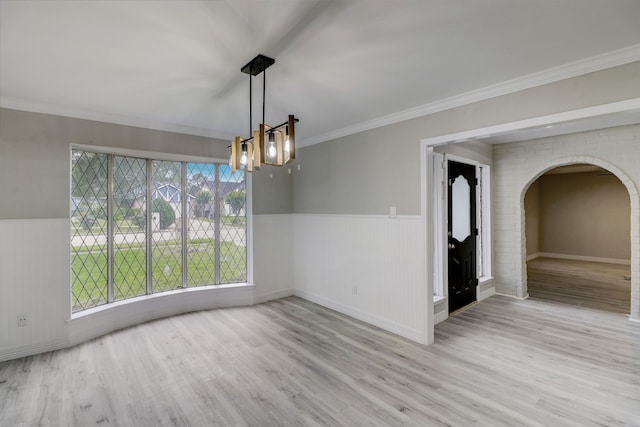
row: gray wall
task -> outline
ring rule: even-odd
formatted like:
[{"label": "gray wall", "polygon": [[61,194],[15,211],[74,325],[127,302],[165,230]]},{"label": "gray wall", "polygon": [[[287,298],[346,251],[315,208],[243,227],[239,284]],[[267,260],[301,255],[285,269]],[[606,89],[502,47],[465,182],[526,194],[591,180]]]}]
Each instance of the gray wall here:
[{"label": "gray wall", "polygon": [[293,166],[289,167],[285,166],[281,168],[269,166],[263,166],[260,170],[252,172],[253,184],[252,198],[254,214],[285,214],[293,212]]},{"label": "gray wall", "polygon": [[631,255],[630,230],[630,200],[628,191],[616,176],[593,173],[572,173],[568,174],[543,175],[539,178],[540,188],[540,231],[540,252],[547,253],[561,254],[629,260]]},{"label": "gray wall", "polygon": [[295,213],[362,214],[387,214],[390,206],[396,206],[398,215],[420,215],[420,139],[453,133],[535,117],[640,97],[640,61],[625,65],[521,91],[387,126],[351,135],[298,150],[301,171],[295,171],[293,190],[293,207]]},{"label": "gray wall", "polygon": [[[71,280],[69,242],[71,144],[79,144],[146,154],[156,158],[212,159],[223,160],[227,158],[227,141],[50,115],[0,109],[0,361],[65,347],[113,330],[161,317],[194,310],[246,304],[292,295],[292,269],[273,269],[274,263],[293,259],[291,215],[257,215],[253,217],[253,287],[224,288],[204,287],[189,293],[180,293],[161,298],[145,299],[135,303],[108,307],[94,315],[71,318],[70,284]],[[291,210],[291,175],[274,170],[272,179],[266,170],[253,176],[254,198],[254,209],[259,213]],[[15,320],[18,313],[29,313],[28,328],[17,328]],[[32,259],[38,259],[38,268],[34,268]]]},{"label": "gray wall", "polygon": [[396,206],[398,215],[420,214],[419,202],[414,191],[417,183],[415,172],[420,170],[420,160],[413,145],[417,145],[417,140],[396,135],[388,127],[377,131],[376,140],[369,140],[368,133],[362,133],[338,140],[319,144],[299,150],[298,159],[300,170],[295,170],[293,190],[294,198],[294,209],[295,213],[358,214],[387,214],[390,206]]},{"label": "gray wall", "polygon": [[478,161],[482,164],[491,166],[493,162],[493,149],[490,144],[482,142],[466,142],[462,143],[448,144],[434,147],[434,152],[458,156],[466,159]]},{"label": "gray wall", "polygon": [[[299,150],[291,178],[284,169],[275,170],[271,179],[267,169],[254,175],[254,213],[289,213],[387,214],[389,206],[397,206],[398,215],[420,215],[420,139],[623,100],[640,97],[640,62],[623,66],[534,88],[364,132]],[[6,319],[14,319],[17,312],[43,313],[38,324],[36,318],[29,328],[41,325],[40,331],[26,341],[11,321],[0,321],[0,339],[11,329],[15,335],[14,348],[29,346],[43,347],[47,340],[63,339],[70,310],[64,305],[43,312],[51,298],[60,298],[68,305],[69,263],[52,256],[58,253],[68,256],[68,225],[65,220],[69,215],[70,147],[72,143],[202,157],[227,158],[227,142],[204,138],[70,118],[0,109],[0,221],[9,230],[22,223],[13,219],[54,219],[21,225],[27,230],[38,227],[26,241],[22,235],[14,241],[1,240],[8,255],[19,245],[22,265],[17,266],[6,260],[5,282],[0,282],[0,304]],[[554,159],[538,149],[545,143],[531,142],[494,150],[494,217],[498,291],[518,296],[519,274],[519,219],[516,210],[524,183],[515,182],[524,172],[534,174]],[[315,252],[313,241],[291,247],[298,221],[287,215],[258,215],[255,222],[263,228],[256,230],[255,259],[268,260],[263,252],[268,251],[298,262],[297,249],[308,249],[298,269],[328,272],[327,282],[351,277],[366,277],[357,268],[347,267],[346,274],[336,275],[324,262],[322,247]],[[406,236],[420,236],[422,223],[415,221],[394,221],[393,227],[409,227],[408,232],[385,235],[394,245],[380,244],[375,249],[379,258],[389,259],[396,248],[406,248]],[[634,141],[617,142],[616,148],[607,148],[605,158],[622,165],[637,186],[637,164],[629,155],[637,146],[637,136]],[[407,304],[414,302],[410,288],[423,289],[424,259],[409,266],[415,280],[395,282],[393,295]],[[269,278],[263,298],[284,295],[289,287],[305,288],[304,280],[291,279],[281,288],[282,278],[275,275]],[[57,273],[36,274],[26,261],[35,246],[38,258],[52,258],[49,264]],[[557,145],[567,148],[565,155],[600,153],[598,143],[586,145],[581,143]],[[367,259],[372,247],[369,240],[354,238],[347,249]],[[371,305],[385,306],[391,300],[371,298]],[[638,268],[633,266],[633,285],[637,289]],[[257,271],[267,271],[270,263],[262,262]],[[638,297],[632,301],[633,313],[638,313]],[[405,273],[408,269],[399,262],[397,271]],[[49,325],[57,327],[58,336],[49,332]],[[44,243],[40,229],[49,234]],[[328,222],[331,232],[340,229]],[[370,236],[381,237],[378,228]],[[414,247],[422,247],[421,239]],[[364,287],[359,295],[367,295]],[[512,194],[511,187],[519,189]]]},{"label": "gray wall", "polygon": [[[70,144],[93,145],[117,149],[140,150],[146,152],[193,156],[216,159],[228,158],[228,142],[215,139],[58,116],[5,109],[0,109],[0,219],[69,218],[70,176]],[[254,175],[253,186],[259,196],[253,200],[254,213],[269,213],[292,212],[291,176],[284,171],[271,168],[274,178],[270,179],[267,170]]]}]

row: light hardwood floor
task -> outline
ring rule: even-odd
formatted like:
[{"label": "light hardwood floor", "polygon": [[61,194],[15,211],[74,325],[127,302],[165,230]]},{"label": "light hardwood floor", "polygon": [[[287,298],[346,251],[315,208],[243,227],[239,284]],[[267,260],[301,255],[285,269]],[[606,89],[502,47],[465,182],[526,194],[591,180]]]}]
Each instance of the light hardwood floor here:
[{"label": "light hardwood floor", "polygon": [[528,292],[530,296],[539,300],[568,304],[625,314],[629,315],[630,307],[630,280],[626,280],[625,277],[630,277],[630,266],[626,265],[547,258],[538,258],[527,263],[528,279]]},{"label": "light hardwood floor", "polygon": [[461,311],[436,327],[436,343],[430,346],[419,345],[296,297],[292,297],[255,306],[192,313],[152,322],[113,333],[71,349],[0,363],[0,425],[113,426],[404,426],[640,426],[640,326],[621,314],[534,298],[522,301],[496,295]]}]

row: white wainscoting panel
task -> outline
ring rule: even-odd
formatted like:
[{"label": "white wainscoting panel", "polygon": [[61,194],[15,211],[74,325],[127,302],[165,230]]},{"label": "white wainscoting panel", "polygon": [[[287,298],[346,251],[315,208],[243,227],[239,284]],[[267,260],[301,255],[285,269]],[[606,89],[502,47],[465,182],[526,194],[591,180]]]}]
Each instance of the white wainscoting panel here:
[{"label": "white wainscoting panel", "polygon": [[255,286],[254,293],[254,302],[258,303],[293,295],[293,273],[294,269],[293,262],[293,214],[274,214],[272,215],[253,215],[253,274]]},{"label": "white wainscoting panel", "polygon": [[[67,347],[118,329],[159,318],[192,311],[224,307],[254,304],[254,288],[253,284],[227,285],[216,287],[206,287],[160,293],[150,296],[123,301],[83,312],[71,319],[70,264],[70,219],[32,219],[28,220],[0,220],[0,361],[12,359]],[[18,314],[26,314],[29,323],[18,328],[17,319]]]},{"label": "white wainscoting panel", "polygon": [[[69,317],[70,309],[70,250],[69,246],[70,230],[70,223],[68,219],[32,219],[28,220],[0,220],[0,361],[22,356],[26,352],[31,354],[61,348],[66,344],[66,321]],[[27,325],[18,327],[17,318],[19,314],[27,314]]]},{"label": "white wainscoting panel", "polygon": [[391,218],[383,216],[296,214],[294,220],[295,293],[302,297],[424,344],[427,327],[433,327],[432,302],[427,303],[427,296],[433,298],[426,288],[425,232],[422,217],[407,216]]},{"label": "white wainscoting panel", "polygon": [[[416,341],[424,343],[427,327],[433,328],[432,303],[427,304],[424,227],[421,217],[346,216],[331,215],[255,215],[254,220],[254,286],[234,286],[171,292],[115,304],[71,317],[70,290],[69,219],[0,220],[0,357],[1,361],[67,347],[117,329],[153,319],[189,311],[256,303],[295,294]],[[17,327],[17,316],[24,313],[28,316],[28,326]]]}]

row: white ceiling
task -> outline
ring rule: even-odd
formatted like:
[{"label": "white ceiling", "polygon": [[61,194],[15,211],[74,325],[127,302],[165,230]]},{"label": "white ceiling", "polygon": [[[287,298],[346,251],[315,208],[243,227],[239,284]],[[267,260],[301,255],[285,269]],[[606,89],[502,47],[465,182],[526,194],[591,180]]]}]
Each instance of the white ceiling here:
[{"label": "white ceiling", "polygon": [[[548,70],[548,76],[589,71],[590,64],[613,65],[640,59],[640,0],[405,0],[329,1],[295,0],[73,1],[0,0],[0,106],[225,138],[248,133],[248,76],[239,69],[259,52],[277,59],[267,73],[267,123],[283,122],[288,113],[301,118],[297,131],[303,145],[415,115],[436,104],[509,81],[525,81],[534,74],[539,82]],[[260,110],[262,75],[254,79],[254,113]]]}]

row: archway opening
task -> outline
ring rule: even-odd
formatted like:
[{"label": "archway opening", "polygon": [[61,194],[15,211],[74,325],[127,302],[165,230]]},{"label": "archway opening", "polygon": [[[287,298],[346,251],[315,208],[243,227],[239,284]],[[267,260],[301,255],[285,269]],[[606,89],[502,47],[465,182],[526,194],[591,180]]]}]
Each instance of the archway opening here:
[{"label": "archway opening", "polygon": [[597,165],[580,163],[560,166],[547,171],[530,184],[524,196],[527,275],[527,289],[531,298],[626,314],[630,314],[631,284],[631,252],[630,227],[631,205],[629,192],[622,182],[610,171]]}]

